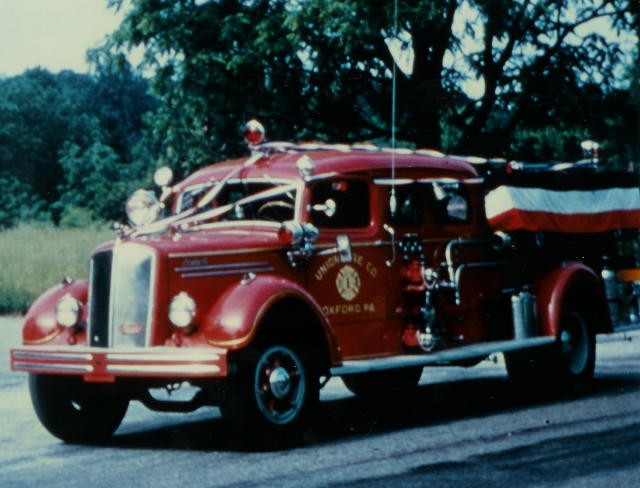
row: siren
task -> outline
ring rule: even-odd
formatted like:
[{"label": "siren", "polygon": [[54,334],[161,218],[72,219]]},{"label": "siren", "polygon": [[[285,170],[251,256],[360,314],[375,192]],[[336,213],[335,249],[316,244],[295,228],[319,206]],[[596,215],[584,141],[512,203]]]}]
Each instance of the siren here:
[{"label": "siren", "polygon": [[244,138],[246,143],[251,147],[259,144],[265,141],[265,130],[263,125],[256,119],[253,119],[245,124],[244,131]]}]

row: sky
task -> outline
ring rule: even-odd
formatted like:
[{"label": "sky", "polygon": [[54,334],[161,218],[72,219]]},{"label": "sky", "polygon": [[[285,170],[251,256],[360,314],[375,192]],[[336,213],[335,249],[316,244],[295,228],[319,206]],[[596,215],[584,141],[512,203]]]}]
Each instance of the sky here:
[{"label": "sky", "polygon": [[114,9],[107,9],[107,0],[0,0],[0,76],[11,76],[20,74],[29,68],[42,67],[54,73],[67,69],[82,73],[87,72],[89,67],[86,61],[86,50],[101,45],[107,35],[116,29],[122,17],[122,13],[116,13]]}]

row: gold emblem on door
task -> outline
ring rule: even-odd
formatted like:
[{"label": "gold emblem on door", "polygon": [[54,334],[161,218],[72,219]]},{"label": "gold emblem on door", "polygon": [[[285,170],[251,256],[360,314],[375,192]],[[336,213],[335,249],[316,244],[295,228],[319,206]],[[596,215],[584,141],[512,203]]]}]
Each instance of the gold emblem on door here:
[{"label": "gold emblem on door", "polygon": [[352,301],[359,293],[361,286],[361,282],[360,277],[356,269],[349,265],[345,265],[339,270],[336,280],[336,285],[338,292],[343,299],[347,301]]}]

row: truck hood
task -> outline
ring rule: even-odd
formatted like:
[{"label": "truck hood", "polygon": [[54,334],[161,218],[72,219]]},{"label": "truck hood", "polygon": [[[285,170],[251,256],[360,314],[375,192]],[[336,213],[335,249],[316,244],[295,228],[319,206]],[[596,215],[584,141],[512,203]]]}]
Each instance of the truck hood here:
[{"label": "truck hood", "polygon": [[219,226],[209,230],[201,230],[189,232],[130,238],[108,242],[97,248],[94,253],[106,250],[114,247],[120,243],[135,243],[153,248],[161,255],[172,256],[185,255],[203,253],[227,254],[283,249],[288,246],[280,238],[279,230],[281,224],[257,223],[255,224],[231,225]]}]

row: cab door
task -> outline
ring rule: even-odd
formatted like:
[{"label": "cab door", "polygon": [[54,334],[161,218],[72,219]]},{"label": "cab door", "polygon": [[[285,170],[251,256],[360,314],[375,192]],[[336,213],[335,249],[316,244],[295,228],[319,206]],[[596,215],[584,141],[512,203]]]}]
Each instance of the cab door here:
[{"label": "cab door", "polygon": [[397,264],[390,261],[392,257],[390,234],[384,230],[380,212],[381,206],[378,188],[369,177],[337,177],[316,182],[310,186],[309,221],[320,230],[315,253],[308,263],[308,289],[319,304],[332,326],[344,358],[367,357],[391,354],[401,349],[399,327],[389,325],[394,318],[399,296]]}]

